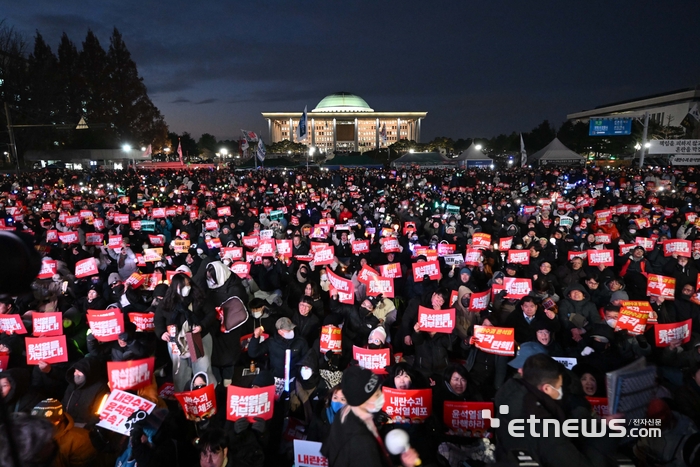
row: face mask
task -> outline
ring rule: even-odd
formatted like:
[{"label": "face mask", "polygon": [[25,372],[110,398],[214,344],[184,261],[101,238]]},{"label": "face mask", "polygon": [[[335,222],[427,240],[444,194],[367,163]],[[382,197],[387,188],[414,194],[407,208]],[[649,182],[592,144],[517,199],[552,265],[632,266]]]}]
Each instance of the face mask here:
[{"label": "face mask", "polygon": [[294,331],[292,330],[290,331],[288,331],[285,335],[284,333],[284,338],[288,340],[290,340],[294,338]]},{"label": "face mask", "polygon": [[207,280],[208,287],[211,288],[215,288],[217,284],[213,279],[209,278]]},{"label": "face mask", "polygon": [[74,376],[74,383],[79,386],[85,383],[86,379],[85,375],[79,375],[81,376],[75,375]]},{"label": "face mask", "polygon": [[331,408],[333,412],[337,413],[345,404],[339,401],[331,401]]},{"label": "face mask", "polygon": [[124,293],[120,298],[120,305],[123,307],[125,307],[129,305],[130,304],[128,299],[126,295]]},{"label": "face mask", "polygon": [[231,260],[229,259],[225,259],[222,263],[228,267],[231,265]]},{"label": "face mask", "polygon": [[375,402],[373,407],[369,411],[369,412],[374,413],[380,412],[383,407],[384,403],[384,396],[382,392],[379,397]]},{"label": "face mask", "polygon": [[631,229],[629,230],[630,234],[634,234],[636,233],[636,229]]},{"label": "face mask", "polygon": [[558,389],[552,386],[558,393],[558,395],[555,400],[561,400],[563,397],[563,387]]},{"label": "face mask", "polygon": [[186,297],[190,294],[191,288],[190,286],[185,286],[180,289],[180,294],[182,297]]},{"label": "face mask", "polygon": [[259,319],[263,316],[263,312],[253,312],[252,314],[255,319]]},{"label": "face mask", "polygon": [[300,374],[303,380],[309,380],[313,373],[312,369],[307,367],[302,367],[300,371]]},{"label": "face mask", "polygon": [[607,324],[612,328],[614,328],[616,325],[617,320],[615,319],[609,319],[605,321],[608,323]]}]

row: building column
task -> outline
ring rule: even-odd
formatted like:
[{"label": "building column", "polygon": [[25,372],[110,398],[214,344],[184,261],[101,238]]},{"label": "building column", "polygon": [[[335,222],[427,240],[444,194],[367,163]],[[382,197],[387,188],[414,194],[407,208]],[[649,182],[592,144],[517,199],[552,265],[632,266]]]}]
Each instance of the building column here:
[{"label": "building column", "polygon": [[379,151],[380,145],[380,130],[379,125],[380,123],[379,118],[376,118],[376,122],[375,141],[375,149]]},{"label": "building column", "polygon": [[271,144],[272,143],[274,142],[272,132],[272,128],[271,119],[269,118],[267,119],[268,129],[268,140]]},{"label": "building column", "polygon": [[420,143],[421,122],[421,120],[423,119],[419,118],[417,119],[416,138],[416,143]]},{"label": "building column", "polygon": [[314,147],[316,146],[315,135],[315,120],[313,117],[311,120],[311,146]]},{"label": "building column", "polygon": [[335,118],[333,118],[333,126],[332,124],[333,132],[333,151],[335,152],[337,149],[337,132],[336,134],[337,126],[337,122]]},{"label": "building column", "polygon": [[401,119],[399,118],[397,118],[397,141],[398,143],[401,139]]},{"label": "building column", "polygon": [[288,137],[290,142],[294,142],[293,130],[292,125],[292,118],[290,118],[289,121],[289,132]]},{"label": "building column", "polygon": [[355,151],[359,151],[359,131],[358,120],[359,119],[355,118],[354,123],[354,149]]}]

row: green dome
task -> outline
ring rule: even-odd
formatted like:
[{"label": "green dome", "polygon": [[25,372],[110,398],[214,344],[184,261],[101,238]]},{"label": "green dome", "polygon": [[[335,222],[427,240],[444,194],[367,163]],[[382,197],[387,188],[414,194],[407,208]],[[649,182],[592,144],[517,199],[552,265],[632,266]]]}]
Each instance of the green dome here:
[{"label": "green dome", "polygon": [[369,107],[365,100],[360,97],[350,93],[344,92],[339,92],[327,96],[319,102],[315,109],[311,112],[373,112],[373,109]]}]

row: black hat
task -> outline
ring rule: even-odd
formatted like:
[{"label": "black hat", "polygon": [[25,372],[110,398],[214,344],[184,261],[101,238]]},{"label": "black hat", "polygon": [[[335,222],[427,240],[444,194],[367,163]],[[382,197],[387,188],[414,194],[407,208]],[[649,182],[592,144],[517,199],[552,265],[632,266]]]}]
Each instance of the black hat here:
[{"label": "black hat", "polygon": [[380,387],[379,377],[369,370],[356,366],[349,366],[343,373],[341,387],[344,395],[349,406],[358,407],[367,401]]}]

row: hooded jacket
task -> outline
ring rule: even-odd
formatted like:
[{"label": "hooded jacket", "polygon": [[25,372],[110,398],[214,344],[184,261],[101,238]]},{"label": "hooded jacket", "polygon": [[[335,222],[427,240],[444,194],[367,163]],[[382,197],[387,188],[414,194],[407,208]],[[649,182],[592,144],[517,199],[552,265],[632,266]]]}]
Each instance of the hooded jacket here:
[{"label": "hooded jacket", "polygon": [[43,399],[38,393],[30,389],[31,374],[27,369],[19,368],[11,368],[0,373],[0,379],[7,379],[10,385],[10,390],[8,394],[3,400],[10,413],[16,413],[20,412],[27,413],[31,413],[31,410]]},{"label": "hooded jacket", "polygon": [[[587,330],[590,330],[594,324],[605,323],[598,312],[595,305],[590,300],[590,296],[583,286],[579,284],[573,284],[564,291],[565,297],[559,303],[559,312],[558,314],[562,328],[566,330],[570,330],[577,326],[570,320],[574,314],[579,315],[585,319],[588,323],[583,327]],[[569,293],[574,290],[578,290],[582,292],[584,296],[583,300],[579,301],[574,301],[569,298]]]},{"label": "hooded jacket", "polygon": [[[76,424],[90,424],[98,421],[97,409],[104,395],[108,394],[109,390],[107,383],[106,366],[103,360],[92,357],[86,357],[73,365],[66,374],[66,379],[68,383],[62,402],[66,412],[73,418]],[[74,376],[75,369],[81,371],[85,376],[85,382],[79,385],[75,383]]]},{"label": "hooded jacket", "polygon": [[87,467],[95,464],[97,454],[91,442],[88,431],[82,428],[76,427],[73,419],[67,412],[64,416],[64,421],[57,427],[54,437],[58,445],[58,453],[53,464],[54,467]]},{"label": "hooded jacket", "polygon": [[328,459],[329,467],[352,467],[356,466],[369,467],[391,467],[391,461],[379,442],[361,419],[356,416],[349,408],[348,413],[343,418],[344,410],[336,415],[328,437],[321,447],[321,454]]}]

